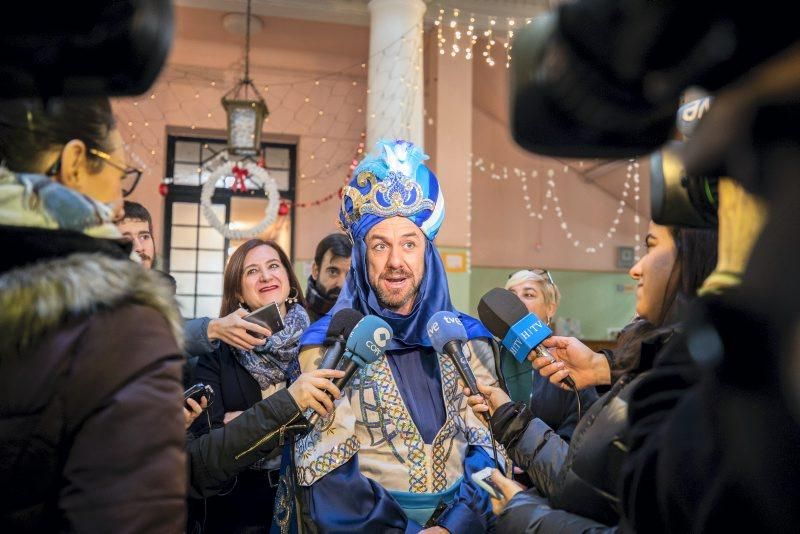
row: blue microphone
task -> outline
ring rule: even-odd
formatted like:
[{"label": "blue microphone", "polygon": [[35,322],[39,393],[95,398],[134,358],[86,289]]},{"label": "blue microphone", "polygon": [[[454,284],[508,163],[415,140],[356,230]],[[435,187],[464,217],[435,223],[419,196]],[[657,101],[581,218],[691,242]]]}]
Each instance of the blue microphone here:
[{"label": "blue microphone", "polygon": [[[433,347],[437,353],[448,355],[458,371],[461,378],[473,395],[480,394],[474,374],[462,349],[462,344],[468,340],[466,331],[459,317],[452,312],[442,311],[432,315],[427,324],[427,332]],[[488,423],[489,418],[487,413],[483,412],[482,415]]]},{"label": "blue microphone", "polygon": [[[347,339],[344,353],[336,366],[345,372],[344,376],[333,380],[333,384],[341,390],[347,385],[359,368],[371,364],[383,356],[386,347],[393,336],[393,331],[387,323],[375,315],[366,315],[353,328]],[[315,411],[308,419],[311,427],[315,426],[319,416]]]},{"label": "blue microphone", "polygon": [[[552,330],[540,319],[534,314],[529,312],[516,295],[506,289],[494,288],[488,292],[481,299],[478,306],[478,313],[481,321],[495,337],[501,340],[503,346],[520,362],[524,361],[530,352],[535,351],[538,356],[545,357],[552,362],[557,361],[541,343],[543,340],[552,335]],[[575,390],[576,388],[573,378],[568,376],[561,381]]]}]

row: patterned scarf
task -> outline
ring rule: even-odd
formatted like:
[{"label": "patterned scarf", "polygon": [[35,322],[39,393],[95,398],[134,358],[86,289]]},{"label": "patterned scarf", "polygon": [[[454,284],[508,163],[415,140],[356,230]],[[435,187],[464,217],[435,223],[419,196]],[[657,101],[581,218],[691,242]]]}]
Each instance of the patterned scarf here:
[{"label": "patterned scarf", "polygon": [[335,304],[338,297],[338,293],[332,298],[326,295],[323,295],[319,290],[317,282],[310,276],[309,276],[305,295],[308,306],[317,316],[325,315]]},{"label": "patterned scarf", "polygon": [[300,372],[298,357],[300,337],[310,324],[309,316],[304,308],[297,303],[288,307],[287,315],[284,319],[285,328],[269,337],[265,344],[256,347],[251,351],[236,349],[236,355],[239,361],[250,373],[258,383],[262,391],[277,383],[284,383],[288,380],[293,381],[299,376]]}]

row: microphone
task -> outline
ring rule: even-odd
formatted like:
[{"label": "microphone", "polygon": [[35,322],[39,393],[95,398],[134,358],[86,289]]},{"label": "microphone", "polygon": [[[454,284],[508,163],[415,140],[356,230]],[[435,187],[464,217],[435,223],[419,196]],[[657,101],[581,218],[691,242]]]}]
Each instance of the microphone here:
[{"label": "microphone", "polygon": [[[433,346],[437,353],[445,354],[449,356],[459,373],[460,377],[473,394],[480,394],[474,374],[463,352],[461,344],[468,340],[466,331],[459,317],[452,312],[440,311],[433,315],[427,323],[427,332]],[[480,413],[488,424],[489,418],[487,412]]]},{"label": "microphone", "polygon": [[362,313],[353,309],[345,308],[338,311],[332,316],[326,335],[325,344],[327,348],[318,369],[335,369],[344,354],[346,341],[357,324],[364,316]]},{"label": "microphone", "polygon": [[[541,342],[552,335],[552,330],[534,314],[530,313],[518,297],[508,290],[498,288],[494,288],[484,295],[481,299],[478,306],[478,314],[481,321],[502,344],[521,363],[531,351],[536,351],[537,355],[546,357],[552,362],[557,361],[546,348],[541,346]],[[560,381],[576,391],[575,381],[569,376]]]},{"label": "microphone", "polygon": [[[333,384],[341,390],[348,384],[357,370],[376,361],[384,354],[385,348],[393,335],[392,328],[384,321],[375,315],[366,315],[357,323],[348,337],[345,346],[346,350],[341,358],[341,369],[345,373],[343,377],[333,380]],[[316,411],[308,419],[311,429],[315,426],[320,416]]]}]

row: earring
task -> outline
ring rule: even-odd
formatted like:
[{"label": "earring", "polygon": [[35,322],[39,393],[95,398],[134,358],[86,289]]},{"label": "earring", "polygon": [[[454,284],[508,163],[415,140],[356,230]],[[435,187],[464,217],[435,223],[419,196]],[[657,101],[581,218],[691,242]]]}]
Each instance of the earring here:
[{"label": "earring", "polygon": [[297,303],[298,302],[299,292],[297,288],[293,287],[290,289],[294,291],[294,295],[291,295],[291,291],[285,302],[286,304],[290,304],[292,305]]}]

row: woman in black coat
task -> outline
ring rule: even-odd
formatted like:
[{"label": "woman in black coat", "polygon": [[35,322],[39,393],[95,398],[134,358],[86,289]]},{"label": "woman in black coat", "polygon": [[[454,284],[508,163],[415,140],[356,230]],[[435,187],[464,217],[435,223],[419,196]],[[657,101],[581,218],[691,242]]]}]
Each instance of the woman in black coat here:
[{"label": "woman in black coat", "polygon": [[[200,357],[195,373],[195,380],[211,386],[216,394],[207,415],[197,418],[191,432],[199,437],[210,429],[222,429],[245,412],[263,401],[275,408],[276,421],[255,422],[266,429],[279,422],[278,429],[293,425],[303,408],[310,408],[322,414],[332,407],[324,391],[329,381],[319,376],[314,376],[307,398],[301,403],[293,393],[298,382],[303,387],[297,356],[299,339],[309,324],[301,289],[288,258],[275,242],[252,239],[239,247],[231,257],[225,270],[221,318],[241,307],[251,311],[274,302],[279,306],[285,327],[281,331],[273,333],[253,350],[244,350],[216,340],[216,350]],[[279,430],[276,442],[271,435],[264,443],[253,442],[251,446],[222,461],[233,465],[217,465],[206,449],[206,460],[212,462],[212,467],[230,470],[232,477],[226,481],[215,481],[213,477],[198,483],[202,494],[210,492],[218,494],[201,501],[190,502],[190,532],[199,524],[204,532],[269,532],[279,473],[280,460],[277,448],[281,438]],[[268,455],[255,459],[247,456],[258,450]],[[245,460],[249,467],[240,469],[233,460]],[[275,450],[270,453],[264,447],[268,440]],[[286,392],[288,382],[296,384]]]},{"label": "woman in black coat", "polygon": [[568,352],[573,360],[576,354],[595,363],[594,374],[582,376],[566,372],[563,362],[552,363],[534,360],[534,365],[555,382],[570,374],[579,387],[612,383],[612,368],[616,379],[609,392],[599,399],[580,421],[569,444],[564,441],[523,405],[512,403],[501,389],[479,386],[486,399],[476,396],[470,397],[470,403],[477,412],[490,411],[493,430],[516,464],[526,471],[535,486],[524,493],[510,481],[498,480],[509,500],[498,521],[498,530],[513,532],[539,532],[601,529],[618,524],[617,483],[621,465],[626,453],[624,442],[627,419],[627,402],[637,380],[652,367],[655,355],[670,338],[681,315],[683,302],[693,296],[716,262],[716,230],[673,229],[651,223],[646,239],[647,253],[629,272],[638,283],[636,312],[640,319],[626,333],[615,353],[605,354],[594,353],[574,338],[553,337],[545,342],[557,356]]}]

